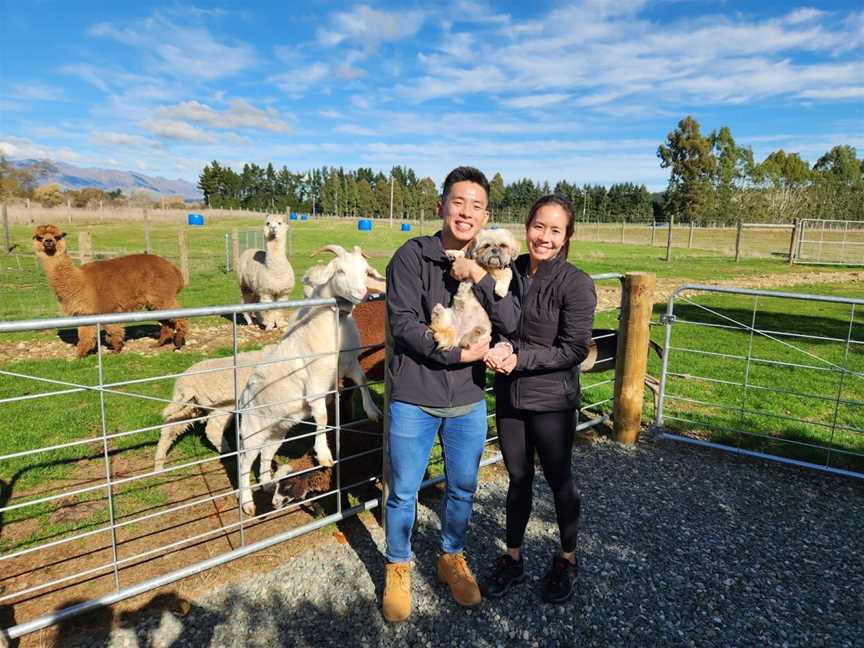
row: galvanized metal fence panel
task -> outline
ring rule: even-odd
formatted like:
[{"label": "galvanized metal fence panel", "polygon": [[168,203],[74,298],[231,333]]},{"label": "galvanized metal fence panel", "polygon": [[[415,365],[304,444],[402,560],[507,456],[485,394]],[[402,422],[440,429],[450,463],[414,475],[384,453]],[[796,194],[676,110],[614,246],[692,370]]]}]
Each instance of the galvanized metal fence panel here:
[{"label": "galvanized metal fence panel", "polygon": [[[141,594],[378,506],[380,497],[371,497],[352,506],[343,505],[343,495],[359,486],[378,482],[380,473],[345,484],[343,465],[381,451],[381,435],[358,429],[364,421],[341,421],[339,402],[357,388],[339,388],[321,395],[336,401],[327,430],[334,438],[334,487],[291,503],[291,507],[245,515],[239,504],[241,456],[251,449],[242,445],[236,419],[244,413],[237,400],[244,386],[238,372],[276,362],[271,358],[243,364],[237,318],[244,312],[313,307],[329,307],[337,317],[334,299],[310,299],[270,304],[251,304],[0,323],[0,334],[97,326],[96,364],[58,359],[57,372],[43,375],[25,365],[0,365],[0,377],[7,385],[0,392],[0,420],[10,421],[2,434],[12,435],[16,415],[42,421],[40,405],[48,399],[67,399],[70,419],[64,423],[70,433],[50,444],[27,438],[0,455],[0,476],[5,477],[0,505],[0,531],[14,524],[45,525],[51,533],[27,536],[18,544],[0,537],[0,573],[13,574],[15,586],[0,590],[0,606],[30,605],[18,624],[5,631],[13,639],[70,617]],[[220,316],[226,326],[221,346],[230,348],[234,399],[228,406],[201,406],[188,422],[206,424],[210,418],[235,419],[234,449],[194,449],[160,470],[151,463],[152,442],[171,422],[153,422],[153,415],[172,400],[163,394],[183,372],[179,368],[150,376],[116,367],[118,356],[105,354],[101,333],[107,324],[138,324],[155,320]],[[298,508],[329,498],[335,499],[335,513],[286,529],[287,517]],[[39,598],[59,589],[66,594],[84,586],[87,600],[43,614],[36,612]],[[217,538],[228,539],[231,548],[179,567],[183,550]],[[253,493],[323,469],[315,465],[300,469],[278,469],[275,484],[253,483]],[[603,394],[587,407],[602,409],[599,415],[578,421],[580,430],[608,421],[612,398]],[[88,517],[66,525],[54,523],[57,512],[84,506]],[[367,447],[350,455],[342,453],[346,434],[365,435]],[[613,391],[614,379],[583,380],[583,392]],[[481,466],[501,459],[494,446],[497,437],[490,432]],[[184,492],[182,481],[196,476],[206,482],[206,493]],[[314,422],[311,430],[292,431],[291,442],[315,437]],[[21,494],[15,488],[29,470],[38,475]],[[92,473],[81,479],[55,468],[65,466]],[[130,398],[136,404],[122,416],[114,411]],[[621,274],[594,275],[594,281],[621,280]],[[424,487],[444,480],[441,473],[424,482]],[[49,416],[44,423],[46,431],[59,423]],[[68,559],[50,566],[58,551]],[[149,566],[142,573],[135,570],[140,564]],[[202,507],[217,511],[208,516]],[[172,497],[160,496],[170,489]],[[174,364],[160,361],[158,367]]]},{"label": "galvanized metal fence panel", "polygon": [[[702,285],[681,285],[672,294],[661,322],[665,329],[659,407],[655,422],[658,437],[864,479],[864,299]],[[802,304],[820,305],[815,314],[801,314]],[[723,295],[727,301],[713,303],[710,298]]]},{"label": "galvanized metal fence panel", "polygon": [[825,265],[864,265],[864,221],[817,219],[801,219],[793,260],[798,263]]}]

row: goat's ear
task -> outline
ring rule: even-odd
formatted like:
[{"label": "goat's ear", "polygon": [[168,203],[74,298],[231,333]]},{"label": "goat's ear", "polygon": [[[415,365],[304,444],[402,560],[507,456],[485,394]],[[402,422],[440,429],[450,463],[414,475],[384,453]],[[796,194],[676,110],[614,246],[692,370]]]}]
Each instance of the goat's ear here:
[{"label": "goat's ear", "polygon": [[367,265],[366,273],[368,276],[381,281],[385,281],[385,277],[380,274],[375,268],[370,265]]}]

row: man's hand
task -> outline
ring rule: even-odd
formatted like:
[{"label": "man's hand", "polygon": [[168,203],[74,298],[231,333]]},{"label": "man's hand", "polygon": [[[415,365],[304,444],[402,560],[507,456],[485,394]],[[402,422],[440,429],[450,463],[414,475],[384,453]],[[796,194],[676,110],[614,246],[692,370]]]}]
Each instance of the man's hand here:
[{"label": "man's hand", "polygon": [[491,337],[487,335],[468,347],[461,349],[460,362],[465,363],[470,363],[484,358],[489,351],[489,344],[491,340]]},{"label": "man's hand", "polygon": [[477,264],[474,260],[462,257],[454,259],[452,264],[450,273],[452,277],[458,281],[462,281],[470,278],[473,283],[478,283],[486,275],[486,271]]}]

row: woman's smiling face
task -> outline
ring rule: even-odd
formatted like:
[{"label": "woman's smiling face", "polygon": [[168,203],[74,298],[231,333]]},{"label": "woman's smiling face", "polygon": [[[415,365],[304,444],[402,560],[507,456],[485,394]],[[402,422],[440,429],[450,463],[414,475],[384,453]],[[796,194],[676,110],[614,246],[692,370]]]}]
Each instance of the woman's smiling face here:
[{"label": "woman's smiling face", "polygon": [[568,216],[566,212],[559,204],[549,203],[539,208],[526,228],[526,239],[529,255],[534,263],[554,258],[561,250],[566,240],[566,233],[568,222]]}]

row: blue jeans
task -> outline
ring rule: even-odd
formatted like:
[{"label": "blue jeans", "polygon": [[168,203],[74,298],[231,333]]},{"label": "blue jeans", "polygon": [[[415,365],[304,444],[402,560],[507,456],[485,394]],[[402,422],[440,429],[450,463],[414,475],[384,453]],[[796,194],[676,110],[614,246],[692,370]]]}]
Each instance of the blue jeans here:
[{"label": "blue jeans", "polygon": [[415,405],[392,400],[389,405],[389,434],[388,443],[391,474],[390,492],[386,504],[386,559],[390,562],[404,562],[412,559],[411,535],[415,519],[416,497],[427,466],[436,435],[440,433],[445,465],[446,489],[441,508],[442,538],[441,545],[444,552],[457,553],[463,550],[477,484],[479,464],[487,433],[486,401],[479,401],[469,413],[458,417],[442,418],[428,414]]}]

